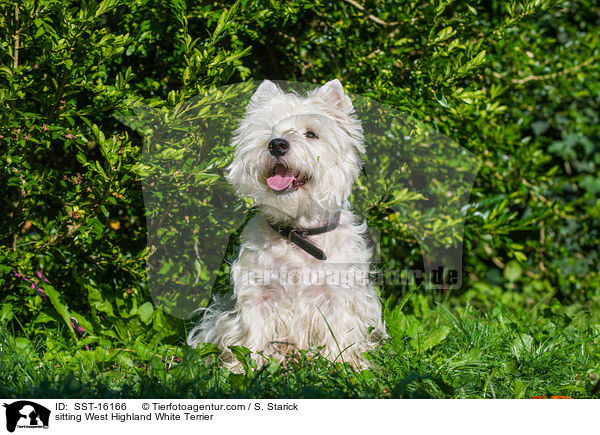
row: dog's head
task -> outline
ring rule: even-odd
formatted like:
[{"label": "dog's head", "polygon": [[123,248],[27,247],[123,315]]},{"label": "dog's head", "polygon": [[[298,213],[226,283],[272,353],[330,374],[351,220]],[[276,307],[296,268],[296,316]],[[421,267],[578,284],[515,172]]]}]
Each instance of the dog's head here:
[{"label": "dog's head", "polygon": [[361,155],[364,151],[362,127],[355,115],[353,106],[338,80],[333,80],[303,96],[293,93],[285,93],[275,84],[266,79],[259,87],[249,102],[245,115],[233,138],[235,153],[227,178],[241,196],[251,198],[276,220],[315,216],[336,211],[346,206],[354,182],[359,174],[361,166]]}]

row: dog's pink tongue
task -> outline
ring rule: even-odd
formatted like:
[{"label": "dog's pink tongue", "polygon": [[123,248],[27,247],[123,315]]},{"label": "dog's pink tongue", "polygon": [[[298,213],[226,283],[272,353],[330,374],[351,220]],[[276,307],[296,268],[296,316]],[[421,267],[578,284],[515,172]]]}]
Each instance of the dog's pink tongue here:
[{"label": "dog's pink tongue", "polygon": [[295,180],[296,182],[296,177],[290,174],[288,170],[282,165],[275,165],[275,174],[267,179],[267,185],[272,189],[276,191],[282,191],[289,187]]},{"label": "dog's pink tongue", "polygon": [[269,178],[265,181],[267,181],[268,186],[274,190],[279,191],[283,190],[289,187],[296,179],[294,176],[280,173],[277,174]]}]

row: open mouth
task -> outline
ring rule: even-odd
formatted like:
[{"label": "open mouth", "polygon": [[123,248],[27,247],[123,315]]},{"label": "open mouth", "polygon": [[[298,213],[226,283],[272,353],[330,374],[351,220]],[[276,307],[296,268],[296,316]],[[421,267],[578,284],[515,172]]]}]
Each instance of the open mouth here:
[{"label": "open mouth", "polygon": [[273,168],[266,181],[267,184],[270,188],[278,193],[284,193],[293,191],[304,185],[308,180],[308,178],[282,164],[276,164]]}]

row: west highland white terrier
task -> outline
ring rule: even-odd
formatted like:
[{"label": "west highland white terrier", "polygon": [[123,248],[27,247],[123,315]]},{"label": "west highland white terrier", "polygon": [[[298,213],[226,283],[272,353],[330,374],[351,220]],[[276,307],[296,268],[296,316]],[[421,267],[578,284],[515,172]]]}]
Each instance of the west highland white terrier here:
[{"label": "west highland white terrier", "polygon": [[362,126],[355,114],[353,104],[338,80],[333,80],[305,95],[284,92],[272,82],[264,80],[252,97],[233,139],[234,155],[227,177],[241,198],[251,198],[260,210],[247,224],[242,232],[239,256],[231,266],[232,293],[215,298],[189,336],[188,343],[194,347],[203,342],[213,343],[221,349],[223,362],[233,371],[241,369],[228,346],[234,345],[249,348],[260,366],[271,356],[282,361],[287,354],[302,349],[318,352],[333,361],[348,362],[357,369],[369,366],[362,353],[374,348],[385,334],[380,301],[374,286],[368,280],[371,252],[366,236],[367,227],[350,211],[349,196],[362,167],[361,156],[365,151]]}]

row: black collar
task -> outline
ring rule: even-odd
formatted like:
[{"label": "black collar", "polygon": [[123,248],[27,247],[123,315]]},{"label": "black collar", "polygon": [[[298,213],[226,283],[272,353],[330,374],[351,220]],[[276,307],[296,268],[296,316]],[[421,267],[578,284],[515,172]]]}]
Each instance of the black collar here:
[{"label": "black collar", "polygon": [[326,260],[327,258],[324,252],[307,238],[309,236],[322,234],[333,230],[337,228],[340,222],[340,212],[337,212],[334,216],[333,220],[324,226],[312,228],[297,228],[280,224],[272,224],[267,219],[267,223],[282,236],[318,260]]}]

